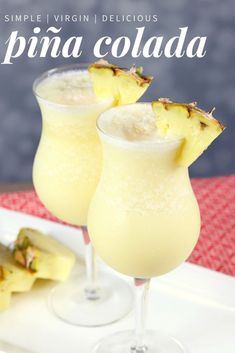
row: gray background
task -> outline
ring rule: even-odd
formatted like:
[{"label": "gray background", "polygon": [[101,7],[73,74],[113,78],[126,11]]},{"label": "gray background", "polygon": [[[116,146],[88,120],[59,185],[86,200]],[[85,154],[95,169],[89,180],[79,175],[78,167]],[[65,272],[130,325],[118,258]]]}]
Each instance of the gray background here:
[{"label": "gray background", "polygon": [[[227,129],[214,144],[191,168],[191,176],[208,176],[235,173],[235,121],[234,117],[235,105],[235,72],[234,68],[235,52],[235,5],[234,0],[200,0],[196,1],[178,0],[165,0],[160,2],[136,0],[121,0],[117,1],[103,0],[83,0],[77,1],[71,0],[43,0],[39,1],[27,0],[0,0],[0,15],[21,13],[32,14],[59,13],[76,14],[157,14],[159,19],[158,23],[146,24],[146,38],[155,35],[164,35],[165,39],[177,35],[179,27],[190,26],[190,37],[198,35],[207,36],[207,54],[203,59],[173,58],[148,59],[140,58],[133,60],[130,56],[117,60],[108,59],[124,66],[130,65],[134,62],[138,65],[144,65],[146,73],[152,74],[156,77],[154,83],[143,99],[148,100],[162,96],[181,101],[198,101],[201,107],[208,110],[216,106],[215,116],[227,125]],[[57,66],[77,62],[86,62],[94,60],[92,51],[95,41],[102,35],[110,35],[114,37],[122,35],[135,36],[135,28],[144,25],[139,23],[124,24],[99,22],[95,25],[88,23],[73,23],[63,24],[63,31],[62,38],[66,39],[73,35],[83,35],[86,45],[82,56],[79,60],[42,58],[28,59],[25,54],[12,65],[0,65],[0,181],[17,181],[30,180],[33,159],[39,139],[41,126],[40,113],[31,91],[31,86],[34,79],[44,71]],[[5,49],[4,43],[12,30],[19,30],[21,35],[29,36],[33,27],[39,24],[25,23],[12,24],[0,22],[0,56],[2,60]],[[39,27],[47,28],[47,24],[43,23]]]}]

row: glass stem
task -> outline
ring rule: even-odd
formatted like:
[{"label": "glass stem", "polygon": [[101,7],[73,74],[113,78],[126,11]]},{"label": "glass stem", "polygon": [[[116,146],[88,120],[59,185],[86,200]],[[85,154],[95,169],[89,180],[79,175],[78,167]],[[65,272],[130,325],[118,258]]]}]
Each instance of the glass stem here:
[{"label": "glass stem", "polygon": [[135,320],[136,324],[135,331],[135,340],[134,344],[131,348],[131,352],[136,353],[146,353],[148,349],[144,342],[145,328],[147,299],[147,296],[149,288],[150,279],[139,279],[135,278],[136,298]]},{"label": "glass stem", "polygon": [[90,300],[95,300],[99,299],[99,293],[96,280],[96,264],[94,250],[90,240],[89,234],[86,226],[82,226],[81,229],[82,230],[83,238],[85,246],[85,257],[86,275],[85,294],[87,299]]}]

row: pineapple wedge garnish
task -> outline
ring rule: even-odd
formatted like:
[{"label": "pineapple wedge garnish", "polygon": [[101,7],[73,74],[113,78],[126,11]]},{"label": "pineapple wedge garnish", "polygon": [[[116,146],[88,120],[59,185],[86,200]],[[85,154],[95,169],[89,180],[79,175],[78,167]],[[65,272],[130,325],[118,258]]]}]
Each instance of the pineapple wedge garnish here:
[{"label": "pineapple wedge garnish", "polygon": [[91,64],[88,69],[93,85],[94,91],[97,97],[103,99],[109,98],[113,99],[113,105],[121,105],[135,103],[144,93],[147,89],[151,83],[153,78],[149,76],[144,76],[142,73],[142,68],[137,68],[133,67],[129,70],[111,64],[104,60],[100,60],[95,63]]},{"label": "pineapple wedge garnish", "polygon": [[13,254],[15,261],[23,267],[29,270],[37,278],[47,279],[59,281],[65,281],[68,277],[75,263],[75,256],[73,252],[56,240],[51,237],[47,236],[36,230],[29,228],[22,228],[19,233],[14,248]]},{"label": "pineapple wedge garnish", "polygon": [[212,142],[215,139],[223,132],[224,126],[212,116],[213,110],[209,113],[206,112],[198,108],[195,103],[188,104],[182,103],[177,103],[173,102],[168,99],[162,99],[152,102],[153,110],[156,116],[156,123],[159,134],[164,137],[176,137],[182,139],[182,143],[177,156],[177,162],[179,165],[188,167],[203,153]]}]

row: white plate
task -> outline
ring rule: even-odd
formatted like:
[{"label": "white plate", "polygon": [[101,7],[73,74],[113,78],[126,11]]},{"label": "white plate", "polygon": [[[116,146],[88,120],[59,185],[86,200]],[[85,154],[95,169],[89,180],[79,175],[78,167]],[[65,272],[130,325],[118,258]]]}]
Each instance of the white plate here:
[{"label": "white plate", "polygon": [[[148,323],[149,328],[159,329],[176,337],[186,344],[190,353],[235,353],[235,279],[231,277],[194,265],[187,263],[176,270],[160,278],[152,280],[149,302]],[[13,296],[11,308],[7,311],[0,314],[0,339],[20,346],[36,353],[90,353],[93,345],[103,337],[120,330],[132,328],[134,324],[133,312],[117,323],[101,328],[82,328],[69,325],[59,320],[47,308],[47,296],[52,284],[35,284],[34,289],[29,293],[18,294]],[[27,226],[36,228],[50,234],[73,249],[82,258],[84,249],[79,230],[21,213],[0,209],[0,241],[8,244],[13,241],[20,227]],[[111,271],[106,266],[100,263],[104,270]]]}]

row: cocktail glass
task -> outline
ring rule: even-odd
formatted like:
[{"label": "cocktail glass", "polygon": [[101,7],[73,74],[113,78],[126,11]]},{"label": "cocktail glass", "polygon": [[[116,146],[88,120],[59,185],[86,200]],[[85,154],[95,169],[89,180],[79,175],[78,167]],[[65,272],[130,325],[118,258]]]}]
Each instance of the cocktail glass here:
[{"label": "cocktail glass", "polygon": [[[184,346],[174,338],[159,332],[145,330],[146,299],[151,278],[166,273],[180,265],[189,255],[197,242],[200,230],[200,215],[198,205],[191,186],[187,167],[177,166],[176,157],[181,141],[177,139],[165,139],[158,137],[147,138],[148,130],[145,125],[145,117],[152,112],[151,103],[137,103],[130,105],[113,108],[102,114],[97,121],[98,131],[103,145],[103,168],[100,180],[90,206],[88,217],[88,227],[92,243],[96,251],[107,264],[117,271],[134,278],[136,290],[136,327],[135,332],[125,331],[117,333],[101,341],[94,349],[94,353],[121,353],[125,352],[144,353],[173,353],[185,352]],[[143,118],[139,125],[132,127],[132,121],[140,119],[141,113]],[[116,125],[111,125],[114,116]]]},{"label": "cocktail glass", "polygon": [[[100,113],[113,106],[113,100],[99,100],[95,97],[89,77],[86,64],[76,64],[54,69],[45,73],[34,82],[33,90],[40,107],[42,116],[42,132],[40,141],[33,165],[33,180],[36,192],[42,202],[49,211],[59,219],[73,225],[80,225],[83,233],[85,248],[86,276],[74,275],[66,283],[56,286],[50,296],[50,304],[55,314],[62,319],[74,325],[91,326],[97,326],[107,324],[121,318],[130,310],[132,301],[132,293],[128,284],[116,276],[102,273],[96,274],[94,253],[86,227],[88,207],[99,179],[101,168],[101,148],[96,129],[96,120]],[[49,84],[43,88],[39,85],[49,79]],[[77,74],[80,78],[76,81]]]}]

